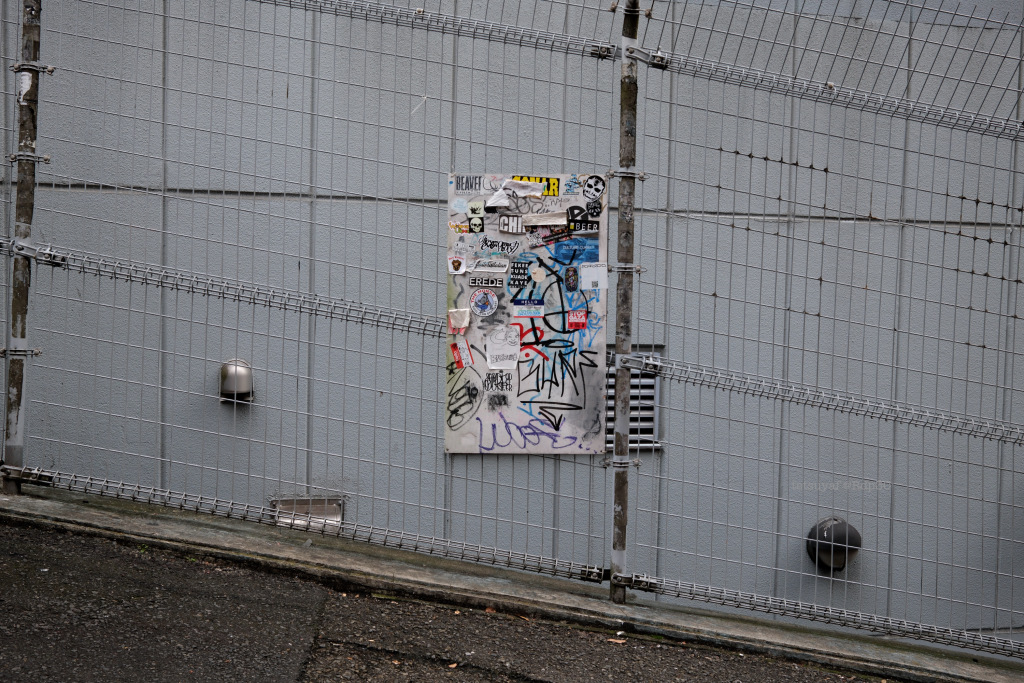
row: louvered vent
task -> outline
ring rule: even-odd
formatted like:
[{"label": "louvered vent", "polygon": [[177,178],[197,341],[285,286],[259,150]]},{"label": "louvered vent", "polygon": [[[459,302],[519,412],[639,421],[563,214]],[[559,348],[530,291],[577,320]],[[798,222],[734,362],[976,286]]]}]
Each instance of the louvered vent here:
[{"label": "louvered vent", "polygon": [[[662,449],[662,445],[657,439],[658,429],[657,410],[660,382],[658,376],[634,371],[631,375],[630,390],[630,413],[629,450],[638,449],[649,451]],[[607,450],[609,455],[614,451],[614,415],[615,369],[614,364],[609,363],[606,379],[606,428]]]}]

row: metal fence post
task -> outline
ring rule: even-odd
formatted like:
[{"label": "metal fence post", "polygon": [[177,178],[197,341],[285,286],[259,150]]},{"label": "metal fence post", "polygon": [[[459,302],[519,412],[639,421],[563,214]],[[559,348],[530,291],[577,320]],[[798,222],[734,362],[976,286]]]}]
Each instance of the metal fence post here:
[{"label": "metal fence post", "polygon": [[[41,72],[47,69],[39,65],[41,0],[23,0],[20,61],[15,66],[19,126],[17,151],[10,160],[17,163],[17,179],[14,240],[13,273],[11,288],[10,327],[5,352],[7,367],[5,445],[2,464],[8,468],[22,469],[25,438],[25,371],[28,359],[32,354],[27,343],[27,318],[31,271],[31,237],[34,208],[37,160],[47,160],[36,154],[38,92]],[[3,492],[9,494],[20,492],[20,480],[9,476],[10,470],[6,470],[1,484]]]},{"label": "metal fence post", "polygon": [[[613,539],[611,555],[611,598],[614,603],[625,603],[626,586],[616,578],[626,570],[626,536],[628,517],[628,469],[630,465],[628,454],[630,407],[630,369],[617,361],[631,352],[632,331],[633,278],[632,271],[625,269],[634,262],[634,208],[635,174],[620,173],[617,228],[618,238],[617,259],[620,267],[617,281],[615,350],[617,362],[615,390],[614,447],[612,463],[614,473],[613,504]],[[620,172],[632,169],[636,159],[637,85],[637,60],[631,48],[635,48],[639,21],[639,0],[628,0],[624,12],[622,35],[622,61],[620,87]]]}]

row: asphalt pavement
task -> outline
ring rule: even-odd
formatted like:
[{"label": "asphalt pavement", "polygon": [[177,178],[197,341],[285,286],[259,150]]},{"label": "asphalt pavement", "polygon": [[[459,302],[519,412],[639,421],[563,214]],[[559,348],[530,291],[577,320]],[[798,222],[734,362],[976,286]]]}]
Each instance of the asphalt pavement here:
[{"label": "asphalt pavement", "polygon": [[764,623],[751,626],[693,612],[669,612],[655,606],[615,606],[582,589],[494,568],[471,571],[465,565],[382,551],[375,555],[310,534],[76,495],[47,493],[48,497],[0,497],[0,679],[14,681],[624,681],[793,681],[1024,680],[1024,666],[908,649],[901,645],[888,651],[850,637],[796,631]]},{"label": "asphalt pavement", "polygon": [[768,657],[655,638],[579,628],[513,614],[404,599],[397,595],[339,592],[305,579],[257,571],[216,559],[43,528],[8,526],[0,526],[0,573],[3,577],[0,668],[14,681],[454,681],[846,681],[870,679]]}]

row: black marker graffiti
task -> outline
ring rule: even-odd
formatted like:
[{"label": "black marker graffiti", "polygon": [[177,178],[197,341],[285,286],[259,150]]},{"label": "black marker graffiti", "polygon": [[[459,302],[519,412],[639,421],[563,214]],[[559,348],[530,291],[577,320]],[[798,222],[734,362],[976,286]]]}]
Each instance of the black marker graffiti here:
[{"label": "black marker graffiti", "polygon": [[448,366],[449,384],[446,403],[447,422],[449,429],[458,430],[474,416],[481,406],[480,396],[479,373],[471,367],[457,369],[453,363]]},{"label": "black marker graffiti", "polygon": [[478,250],[483,251],[488,251],[513,254],[518,250],[520,243],[518,240],[512,241],[491,240],[485,234],[479,238]]}]

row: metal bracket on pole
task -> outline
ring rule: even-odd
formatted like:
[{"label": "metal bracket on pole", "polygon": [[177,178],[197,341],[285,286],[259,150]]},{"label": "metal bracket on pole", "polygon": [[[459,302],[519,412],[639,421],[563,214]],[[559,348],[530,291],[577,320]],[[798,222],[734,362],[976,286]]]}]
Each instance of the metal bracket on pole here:
[{"label": "metal bracket on pole", "polygon": [[643,274],[648,269],[636,264],[608,264],[608,272],[626,273],[631,272],[637,274]]},{"label": "metal bracket on pole", "polygon": [[28,161],[36,163],[41,162],[45,164],[49,164],[51,159],[50,155],[40,155],[28,152],[18,152],[9,154],[9,161],[14,162]]},{"label": "metal bracket on pole", "polygon": [[13,64],[9,68],[10,70],[15,72],[32,71],[39,73],[53,74],[56,68],[51,65],[46,65],[36,62],[21,62]]},{"label": "metal bracket on pole", "polygon": [[640,458],[635,458],[631,460],[617,462],[611,458],[606,458],[600,462],[601,466],[606,469],[609,467],[624,468],[628,468],[630,465],[638,468],[642,466],[643,462]]},{"label": "metal bracket on pole", "polygon": [[30,483],[40,485],[48,485],[53,483],[53,474],[39,468],[33,467],[17,467],[4,465],[0,467],[0,475],[4,479],[15,482],[22,483]]},{"label": "metal bracket on pole", "polygon": [[638,46],[634,46],[628,50],[631,56],[653,68],[663,69],[667,69],[670,61],[670,56],[660,50],[660,47],[653,52],[642,47]]},{"label": "metal bracket on pole", "polygon": [[644,181],[647,179],[647,174],[643,171],[637,171],[633,169],[621,168],[617,170],[613,169],[609,169],[606,177],[633,178],[637,180]]},{"label": "metal bracket on pole", "polygon": [[0,358],[17,357],[32,357],[42,355],[42,349],[14,349],[0,348]]},{"label": "metal bracket on pole", "polygon": [[624,368],[641,371],[644,369],[644,359],[642,356],[626,354],[616,354],[614,358],[614,365],[616,369]]},{"label": "metal bracket on pole", "polygon": [[[54,252],[50,246],[39,247],[26,240],[16,238],[10,242],[10,247],[12,255],[17,256],[23,256],[34,259],[39,264],[48,265],[54,267],[61,267],[66,265],[67,261],[67,256]],[[28,230],[27,234],[31,234],[31,225],[17,224]]]},{"label": "metal bracket on pole", "polygon": [[612,573],[610,577],[610,582],[614,585],[628,587],[632,587],[634,582],[633,580],[633,576],[629,574]]}]

